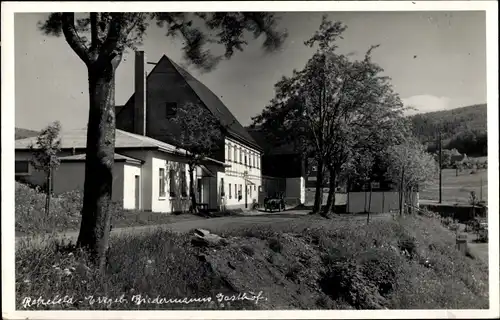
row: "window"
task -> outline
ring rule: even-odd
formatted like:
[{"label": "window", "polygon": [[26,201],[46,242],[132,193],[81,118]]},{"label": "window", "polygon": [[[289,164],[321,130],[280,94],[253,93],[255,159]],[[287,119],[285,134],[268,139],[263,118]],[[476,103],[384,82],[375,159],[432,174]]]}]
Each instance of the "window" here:
[{"label": "window", "polygon": [[247,154],[245,151],[244,156],[244,164],[246,167],[247,163]]},{"label": "window", "polygon": [[187,197],[187,185],[186,172],[187,171],[183,170],[181,172],[181,196],[183,197]]},{"label": "window", "polygon": [[252,188],[253,187],[249,186],[249,194],[251,198],[252,196]]},{"label": "window", "polygon": [[231,161],[232,159],[232,147],[230,144],[228,147],[228,160]]},{"label": "window", "polygon": [[175,116],[177,112],[177,103],[175,102],[167,102],[165,105],[166,114],[166,118],[170,118]]},{"label": "window", "polygon": [[226,196],[225,195],[224,180],[224,178],[221,178],[220,180],[221,196],[222,197]]},{"label": "window", "polygon": [[237,189],[237,185],[235,183],[234,187],[235,197],[236,199],[238,195]]},{"label": "window", "polygon": [[176,197],[176,183],[175,170],[171,169],[169,171],[169,187],[170,197]]},{"label": "window", "polygon": [[254,185],[254,191],[256,191],[256,185]]},{"label": "window", "polygon": [[243,152],[240,148],[239,161],[240,165],[241,164],[243,159]]},{"label": "window", "polygon": [[233,198],[232,197],[232,191],[230,182],[228,186],[229,194],[229,199]]},{"label": "window", "polygon": [[238,199],[241,200],[242,198],[242,184],[239,185]]},{"label": "window", "polygon": [[165,188],[165,169],[163,168],[159,168],[159,197],[165,197],[166,193]]},{"label": "window", "polygon": [[253,161],[253,156],[251,153],[249,156],[249,166],[252,167]]},{"label": "window", "polygon": [[234,150],[234,160],[233,158],[234,162],[237,162],[237,149],[235,145]]},{"label": "window", "polygon": [[29,174],[29,161],[15,161],[15,174]]}]

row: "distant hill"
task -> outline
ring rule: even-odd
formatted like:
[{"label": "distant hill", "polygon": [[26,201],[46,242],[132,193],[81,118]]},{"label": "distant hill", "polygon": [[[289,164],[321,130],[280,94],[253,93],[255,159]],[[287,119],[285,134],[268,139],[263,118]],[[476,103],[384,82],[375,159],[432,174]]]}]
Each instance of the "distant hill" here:
[{"label": "distant hill", "polygon": [[424,143],[436,140],[436,128],[439,128],[443,140],[449,140],[458,134],[468,131],[471,131],[477,133],[483,133],[487,132],[487,104],[480,104],[448,110],[419,114],[410,117],[412,122],[414,135],[420,139]]},{"label": "distant hill", "polygon": [[15,128],[15,140],[22,139],[38,135],[38,132],[33,130],[26,129],[20,128]]},{"label": "distant hill", "polygon": [[428,152],[434,152],[437,148],[437,132],[441,132],[442,144],[444,149],[457,149],[460,153],[464,153],[470,156],[487,156],[487,104],[480,104],[470,106],[448,110],[414,115],[410,117],[414,134],[423,143],[428,146]]}]

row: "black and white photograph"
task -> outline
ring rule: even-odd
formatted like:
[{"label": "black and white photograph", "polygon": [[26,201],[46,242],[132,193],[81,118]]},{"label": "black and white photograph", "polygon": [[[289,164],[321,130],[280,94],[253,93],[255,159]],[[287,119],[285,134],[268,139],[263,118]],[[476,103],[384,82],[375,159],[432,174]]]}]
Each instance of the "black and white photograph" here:
[{"label": "black and white photograph", "polygon": [[[1,313],[6,319],[67,318],[276,318],[499,317],[498,190],[498,4],[492,1],[374,2],[219,2],[172,2],[30,3],[2,2],[2,296],[7,299]],[[100,315],[88,316],[83,311],[98,311]]]}]

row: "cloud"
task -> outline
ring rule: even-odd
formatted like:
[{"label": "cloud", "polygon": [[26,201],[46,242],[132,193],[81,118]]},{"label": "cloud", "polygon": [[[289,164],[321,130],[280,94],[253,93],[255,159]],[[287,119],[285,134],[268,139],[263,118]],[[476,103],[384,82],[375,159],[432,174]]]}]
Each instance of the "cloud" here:
[{"label": "cloud", "polygon": [[451,104],[451,99],[447,97],[438,97],[430,95],[417,95],[402,99],[405,106],[412,107],[416,110],[410,110],[406,113],[409,115],[413,115],[413,114],[430,112],[444,110],[452,109],[453,107]]}]

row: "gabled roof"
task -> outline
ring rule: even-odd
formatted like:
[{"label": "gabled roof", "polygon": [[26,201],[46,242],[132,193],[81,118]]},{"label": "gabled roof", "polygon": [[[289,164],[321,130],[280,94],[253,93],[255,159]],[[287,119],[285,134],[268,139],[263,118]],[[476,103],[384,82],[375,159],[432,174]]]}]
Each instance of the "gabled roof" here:
[{"label": "gabled roof", "polygon": [[199,98],[216,118],[220,121],[222,125],[227,127],[230,135],[236,139],[249,144],[254,147],[261,148],[253,138],[218,97],[207,87],[188,72],[166,56],[164,55],[161,59],[165,58],[169,60],[178,72],[185,80]]},{"label": "gabled roof", "polygon": [[[140,135],[117,129],[116,128],[115,137],[115,149],[150,149],[182,156],[190,153],[182,148],[178,148],[170,144],[145,136]],[[61,141],[61,149],[71,150],[72,149],[86,149],[87,129],[75,129],[77,130],[62,131],[59,136]],[[30,138],[20,139],[15,141],[15,150],[29,150],[31,145],[35,145],[37,137],[28,137]],[[217,160],[206,157],[207,162],[215,163],[219,165],[225,165],[225,164]]]},{"label": "gabled roof", "polygon": [[[143,161],[138,159],[116,153],[115,153],[114,157],[114,161],[117,162],[124,162],[140,164],[144,162]],[[59,158],[61,162],[81,162],[85,161],[86,157],[86,155],[82,153],[83,154],[80,154],[68,156],[61,157]]]},{"label": "gabled roof", "polygon": [[[141,148],[154,149],[158,148],[171,153],[178,152],[184,153],[187,151],[177,148],[174,146],[149,137],[139,135],[118,129],[116,129],[115,140],[115,148],[118,149]],[[87,129],[77,129],[75,130],[63,131],[60,133],[61,145],[61,149],[86,149]],[[30,145],[35,145],[36,141],[36,137],[28,137],[30,138],[20,139],[15,141],[15,150],[25,150],[29,149]]]},{"label": "gabled roof", "polygon": [[[147,77],[156,72],[155,68],[159,65],[167,62],[172,65],[174,69],[184,80],[189,87],[205,106],[219,121],[223,126],[227,128],[228,135],[236,140],[262,151],[261,147],[253,138],[218,97],[207,87],[188,72],[165,55],[164,54]],[[134,100],[135,92],[124,106],[131,107]],[[116,109],[117,114],[126,108],[124,107],[120,107]]]}]

